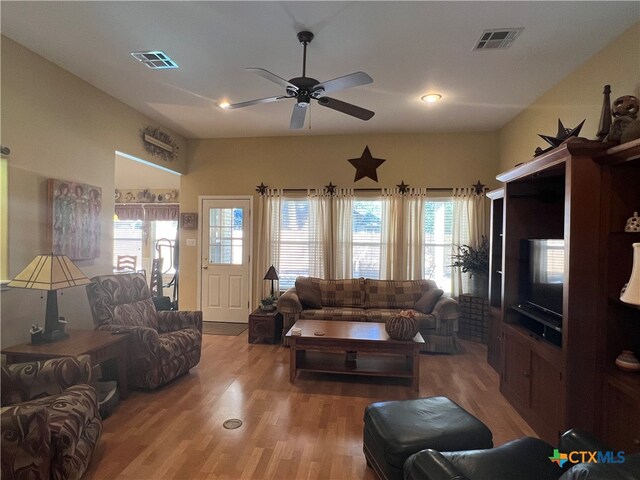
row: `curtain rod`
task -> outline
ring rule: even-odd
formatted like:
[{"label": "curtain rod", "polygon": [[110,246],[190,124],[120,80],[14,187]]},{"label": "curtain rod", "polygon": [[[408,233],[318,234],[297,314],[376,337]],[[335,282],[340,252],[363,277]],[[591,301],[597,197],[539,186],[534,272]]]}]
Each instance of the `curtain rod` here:
[{"label": "curtain rod", "polygon": [[[383,188],[353,188],[352,190],[356,192],[381,192]],[[284,192],[305,192],[313,188],[285,188],[280,190]],[[452,191],[454,187],[432,187],[430,188],[426,188],[427,191]]]},{"label": "curtain rod", "polygon": [[[479,181],[475,184],[470,186],[475,189],[476,194],[483,194],[489,189]],[[452,192],[455,187],[428,187],[424,189],[428,192],[431,191]],[[381,192],[384,188],[353,188],[353,192]],[[262,182],[256,187],[255,191],[262,195],[270,188]],[[396,185],[400,193],[404,194],[408,192],[410,186],[401,181],[401,184]],[[328,191],[328,193],[333,194],[338,187],[329,182],[329,184],[324,186],[324,189]],[[311,189],[309,188],[305,189],[297,188],[280,189],[284,192],[305,192]]]}]

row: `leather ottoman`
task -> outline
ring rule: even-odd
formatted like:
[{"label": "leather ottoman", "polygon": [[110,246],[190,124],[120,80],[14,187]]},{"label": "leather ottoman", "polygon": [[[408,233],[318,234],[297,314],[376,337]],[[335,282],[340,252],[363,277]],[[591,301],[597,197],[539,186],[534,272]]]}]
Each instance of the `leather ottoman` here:
[{"label": "leather ottoman", "polygon": [[370,405],[365,409],[363,439],[363,449],[368,465],[372,467],[381,480],[403,480],[403,464],[408,457],[424,449],[433,449],[439,451],[455,451],[493,448],[492,434],[486,425],[451,400],[445,397],[431,397],[422,399],[378,402]]}]

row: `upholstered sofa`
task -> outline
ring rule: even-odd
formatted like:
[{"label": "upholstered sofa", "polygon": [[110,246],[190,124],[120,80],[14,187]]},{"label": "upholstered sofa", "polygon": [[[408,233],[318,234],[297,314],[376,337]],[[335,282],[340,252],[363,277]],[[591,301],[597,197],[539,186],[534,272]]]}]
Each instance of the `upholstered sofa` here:
[{"label": "upholstered sofa", "polygon": [[143,275],[138,272],[94,277],[86,288],[96,330],[128,332],[128,359],[127,364],[128,384],[133,387],[148,389],[154,389],[187,372],[199,363],[201,354],[202,332],[202,311],[156,311],[149,288]]},{"label": "upholstered sofa", "polygon": [[277,304],[278,311],[283,315],[284,333],[299,319],[318,319],[375,322],[384,322],[402,310],[413,309],[419,325],[419,330],[425,341],[422,351],[445,353],[456,353],[457,347],[454,332],[458,316],[458,303],[440,290],[432,280],[409,280],[403,281],[367,279],[363,278],[338,280],[328,280],[312,277],[298,277],[294,286],[279,297]]},{"label": "upholstered sofa", "polygon": [[88,466],[102,431],[102,422],[99,414],[96,391],[88,384],[92,372],[89,355],[75,358],[66,357],[42,361],[5,365],[1,367],[2,406],[0,416],[2,436],[1,451],[2,479],[56,479],[73,480],[81,478]]}]

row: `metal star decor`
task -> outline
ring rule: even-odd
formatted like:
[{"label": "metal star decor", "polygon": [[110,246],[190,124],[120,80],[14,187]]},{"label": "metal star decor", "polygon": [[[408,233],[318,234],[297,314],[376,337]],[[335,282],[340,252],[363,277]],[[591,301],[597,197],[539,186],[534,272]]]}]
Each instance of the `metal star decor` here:
[{"label": "metal star decor", "polygon": [[578,136],[585,121],[584,119],[579,125],[572,129],[566,129],[560,119],[558,119],[558,131],[555,137],[539,134],[538,136],[545,140],[545,141],[551,145],[551,146],[546,149],[536,148],[534,156],[538,156],[551,150],[557,147],[563,143],[571,137],[576,137]]},{"label": "metal star decor", "polygon": [[484,193],[485,185],[483,184],[478,180],[476,184],[472,185],[472,186],[474,189],[475,194],[480,195]]},{"label": "metal star decor", "polygon": [[324,187],[330,195],[333,195],[335,192],[335,188],[336,190],[337,186],[332,184],[332,182],[329,183],[329,184]]},{"label": "metal star decor", "polygon": [[264,195],[266,192],[268,188],[268,186],[264,185],[262,181],[261,184],[257,186],[255,191],[259,193],[260,195]]},{"label": "metal star decor", "polygon": [[395,185],[398,187],[399,191],[399,192],[403,194],[407,192],[409,188],[409,186],[408,184],[404,184],[404,182],[402,179],[401,184]]},{"label": "metal star decor", "polygon": [[360,158],[347,160],[356,168],[356,172],[354,182],[366,177],[370,178],[376,182],[378,182],[376,169],[387,160],[383,159],[372,157],[368,146],[366,146]]}]

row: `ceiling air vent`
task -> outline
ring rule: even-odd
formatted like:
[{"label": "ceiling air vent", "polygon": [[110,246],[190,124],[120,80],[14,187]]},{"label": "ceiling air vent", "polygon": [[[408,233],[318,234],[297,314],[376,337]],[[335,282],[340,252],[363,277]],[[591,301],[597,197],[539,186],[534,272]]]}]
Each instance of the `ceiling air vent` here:
[{"label": "ceiling air vent", "polygon": [[486,30],[483,31],[479,40],[473,50],[496,49],[504,49],[509,47],[512,43],[520,34],[524,28],[509,28]]},{"label": "ceiling air vent", "polygon": [[131,55],[151,69],[176,69],[180,67],[167,55],[162,51],[146,51],[142,52],[131,52]]}]

